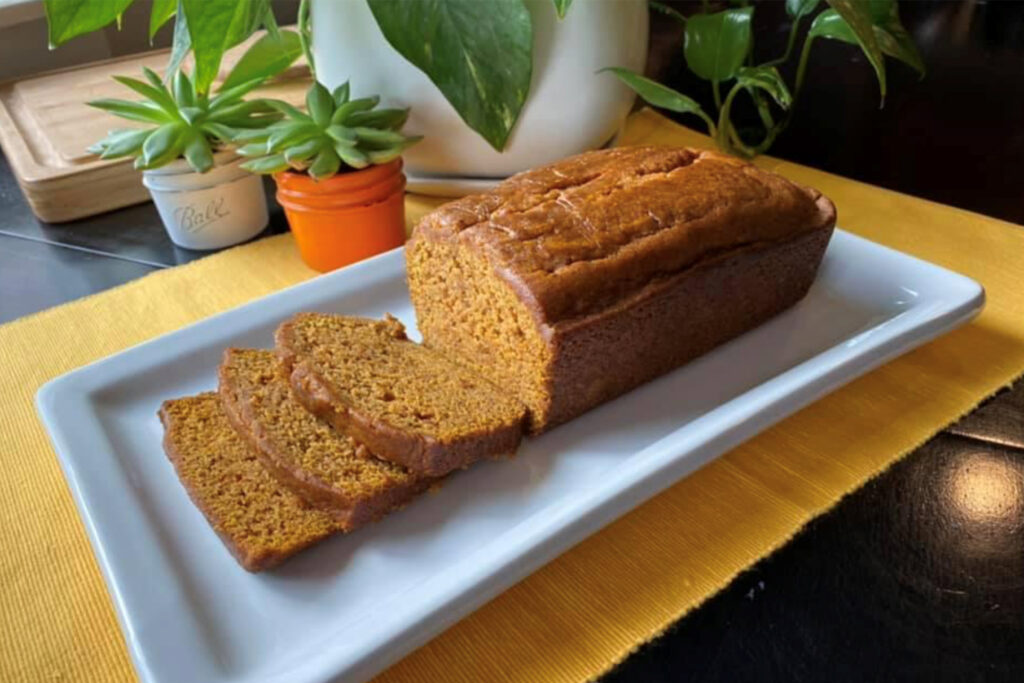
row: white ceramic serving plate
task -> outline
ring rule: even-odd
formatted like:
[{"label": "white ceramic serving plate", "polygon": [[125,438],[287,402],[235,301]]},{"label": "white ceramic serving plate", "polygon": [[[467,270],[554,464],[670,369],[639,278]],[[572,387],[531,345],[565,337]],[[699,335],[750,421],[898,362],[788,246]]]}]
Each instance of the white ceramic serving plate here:
[{"label": "white ceramic serving plate", "polygon": [[403,252],[398,250],[315,279],[138,346],[55,379],[39,391],[38,402],[113,597],[139,676],[144,682],[364,681],[590,534],[729,449],[851,379],[967,321],[983,307],[982,287],[965,277],[842,232],[836,232],[812,291],[794,309],[694,362],[537,439],[526,442],[515,460],[482,463],[451,478],[437,495],[425,495],[397,514],[347,537],[335,537],[263,575],[249,575],[236,564],[187,497],[161,449],[162,430],[155,413],[162,400],[214,389],[221,350],[227,346],[270,347],[274,326],[296,311],[315,310],[370,316],[391,312],[412,328],[414,321],[404,282]]}]

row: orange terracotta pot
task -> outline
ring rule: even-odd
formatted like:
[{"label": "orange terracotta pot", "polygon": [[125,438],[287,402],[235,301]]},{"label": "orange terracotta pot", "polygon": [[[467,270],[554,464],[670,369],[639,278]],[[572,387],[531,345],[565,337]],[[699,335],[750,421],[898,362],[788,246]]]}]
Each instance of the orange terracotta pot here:
[{"label": "orange terracotta pot", "polygon": [[401,158],[389,163],[341,174],[320,182],[315,181],[307,175],[287,171],[273,175],[278,188],[276,195],[285,212],[303,259],[312,268],[324,272],[345,266],[402,245],[405,239],[404,188],[406,183]]}]

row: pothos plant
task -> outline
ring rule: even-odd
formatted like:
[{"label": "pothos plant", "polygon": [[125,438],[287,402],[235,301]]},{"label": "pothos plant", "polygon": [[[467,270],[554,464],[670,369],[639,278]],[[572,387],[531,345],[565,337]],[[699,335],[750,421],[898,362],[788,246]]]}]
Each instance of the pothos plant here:
[{"label": "pothos plant", "polygon": [[[883,104],[886,93],[885,56],[896,58],[924,75],[925,66],[911,37],[900,23],[896,0],[824,0],[828,7],[819,12],[820,0],[786,0],[785,7],[791,22],[787,45],[782,56],[759,62],[754,58],[751,24],[755,8],[751,6],[732,7],[716,12],[708,12],[708,2],[703,3],[705,11],[688,17],[659,2],[650,2],[652,7],[677,19],[684,27],[683,53],[687,66],[696,76],[710,83],[715,110],[710,114],[693,98],[626,69],[613,67],[609,69],[649,104],[683,114],[691,114],[701,119],[721,150],[749,158],[766,151],[789,124],[793,109],[801,93],[814,41],[820,37],[858,45],[875,71]],[[758,141],[744,140],[732,120],[733,107],[738,97],[744,94],[752,99],[760,120],[763,133]],[[810,25],[804,36],[791,89],[777,68],[792,58],[803,25],[808,18]]]},{"label": "pothos plant", "polygon": [[[398,53],[428,76],[471,129],[479,133],[494,149],[503,150],[525,103],[531,82],[533,54],[533,25],[523,0],[365,0],[385,38]],[[247,52],[241,77],[269,76],[285,67],[300,54],[299,35],[277,27],[268,0],[153,0],[150,22],[150,36],[175,17],[171,72],[191,50],[195,59],[195,85],[200,92],[207,91],[215,78],[224,51],[248,38],[260,26],[266,27],[269,34]],[[49,41],[55,47],[79,35],[114,24],[135,0],[44,0],[49,24]],[[559,18],[571,10],[572,0],[551,0]],[[303,11],[308,12],[308,3],[303,0]]]}]

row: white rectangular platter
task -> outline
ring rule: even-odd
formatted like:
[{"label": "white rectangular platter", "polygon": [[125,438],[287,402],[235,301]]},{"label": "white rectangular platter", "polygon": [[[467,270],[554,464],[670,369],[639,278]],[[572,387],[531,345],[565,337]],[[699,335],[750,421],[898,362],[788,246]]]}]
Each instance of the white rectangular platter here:
[{"label": "white rectangular platter", "polygon": [[147,683],[190,681],[303,683],[330,680],[360,681],[372,676],[576,543],[736,445],[857,376],[969,320],[984,304],[984,290],[973,280],[837,230],[810,294],[793,309],[692,363],[539,438],[526,441],[515,460],[482,463],[451,478],[437,495],[426,495],[380,523],[306,551],[273,572],[254,576],[240,569],[187,498],[161,448],[162,429],[155,414],[162,400],[214,389],[221,351],[228,346],[271,347],[274,326],[296,311],[313,310],[368,316],[392,312],[414,331],[414,317],[406,291],[401,249],[317,278],[130,349],[53,380],[40,390],[37,400],[106,579],[140,678]]}]

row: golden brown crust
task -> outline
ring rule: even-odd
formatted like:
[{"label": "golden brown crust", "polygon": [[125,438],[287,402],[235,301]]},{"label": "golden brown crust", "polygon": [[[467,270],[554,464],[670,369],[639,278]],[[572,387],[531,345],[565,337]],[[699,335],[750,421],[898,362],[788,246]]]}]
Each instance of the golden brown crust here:
[{"label": "golden brown crust", "polygon": [[451,202],[420,220],[412,239],[456,241],[486,256],[495,271],[533,308],[538,322],[550,326],[565,320],[598,312],[644,287],[651,280],[679,273],[707,256],[749,244],[785,241],[810,230],[831,228],[835,219],[834,207],[818,193],[734,158],[713,152],[682,148],[628,147],[589,152],[511,177],[489,193],[473,195]]},{"label": "golden brown crust", "polygon": [[[550,429],[690,361],[779,314],[802,299],[812,283],[832,232],[831,227],[802,234],[780,244],[754,245],[724,253],[674,277],[652,284],[645,291],[602,313],[559,326],[551,337],[554,359],[550,381],[551,403],[544,421],[533,428],[534,433]],[[613,370],[607,363],[608,358],[615,358]]]},{"label": "golden brown crust", "polygon": [[[461,430],[456,437],[443,439],[405,424],[397,424],[359,405],[347,388],[325,377],[324,359],[316,359],[301,331],[304,324],[320,314],[299,314],[279,326],[275,334],[275,342],[283,373],[288,377],[296,398],[312,413],[331,424],[339,431],[366,445],[373,453],[426,477],[440,477],[454,470],[466,467],[483,457],[497,457],[514,453],[521,439],[523,410],[519,405],[508,418],[491,421],[485,428]],[[404,338],[404,329],[388,329],[391,340],[410,346],[417,346]],[[384,321],[362,321],[369,324],[401,327],[397,320],[390,317]],[[414,381],[413,372],[408,371],[405,378],[411,385]],[[448,362],[436,355],[436,361],[451,366]],[[388,349],[383,348],[383,355],[388,355]],[[421,353],[432,353],[422,348]]]},{"label": "golden brown crust", "polygon": [[459,359],[494,381],[504,380],[528,406],[530,432],[539,433],[682,364],[777,314],[803,297],[814,278],[836,221],[835,206],[821,194],[729,156],[691,149],[638,147],[591,152],[509,178],[493,191],[449,203],[420,220],[406,249],[410,291],[425,344]]},{"label": "golden brown crust", "polygon": [[252,573],[269,569],[298,552],[341,530],[341,525],[323,512],[308,508],[300,498],[279,484],[263,466],[253,450],[232,429],[216,394],[206,393],[197,396],[165,401],[158,412],[164,428],[164,449],[188,495],[241,566]]}]

